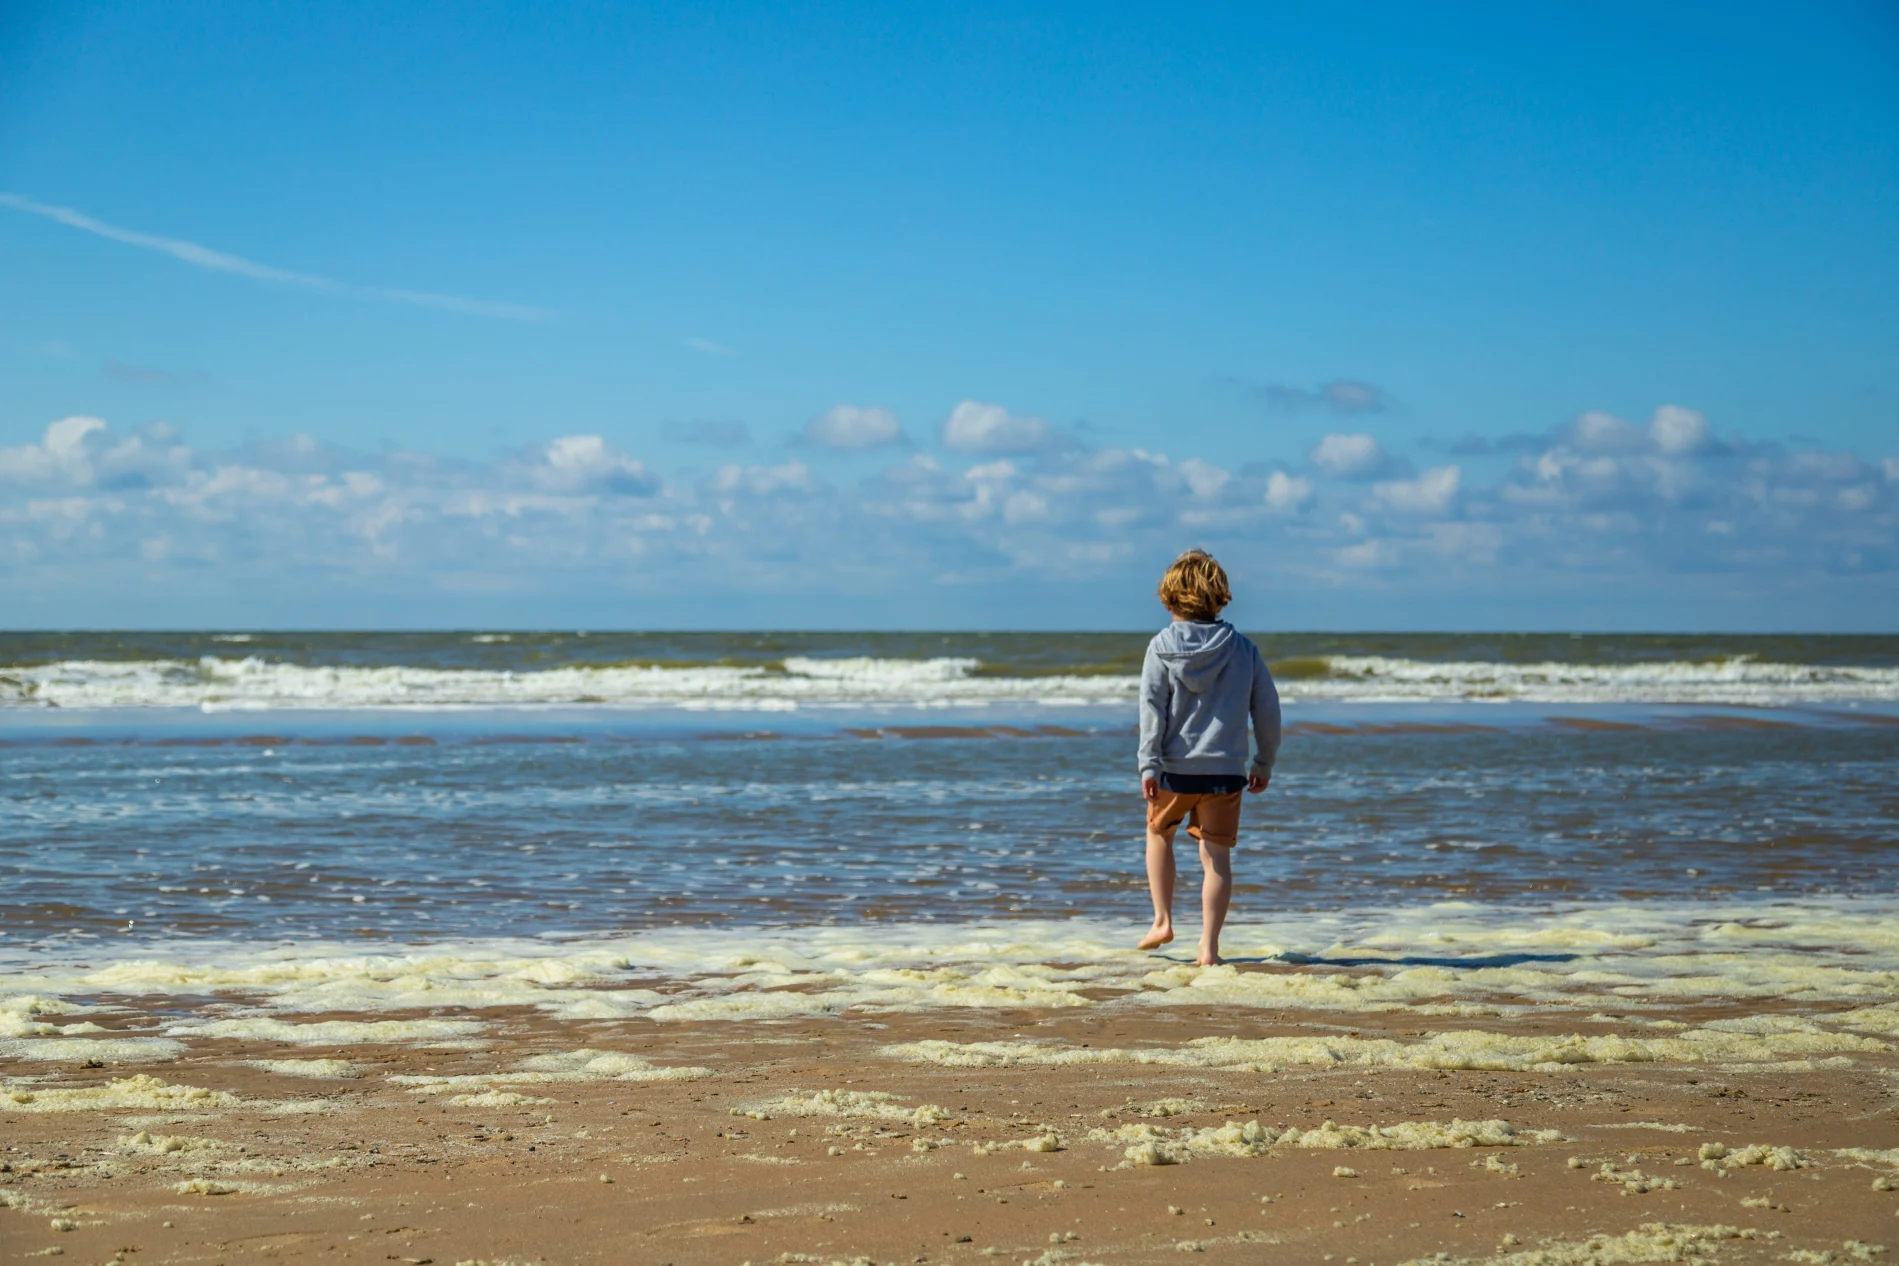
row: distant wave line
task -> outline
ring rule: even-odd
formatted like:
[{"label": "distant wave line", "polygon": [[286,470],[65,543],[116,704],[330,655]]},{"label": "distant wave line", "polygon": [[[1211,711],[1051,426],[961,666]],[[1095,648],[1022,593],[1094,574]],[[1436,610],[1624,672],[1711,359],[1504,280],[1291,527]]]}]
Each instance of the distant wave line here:
[{"label": "distant wave line", "polygon": [[[264,708],[601,704],[777,709],[830,704],[896,704],[927,707],[1010,702],[1076,706],[1127,706],[1137,697],[1138,676],[1084,672],[1014,675],[987,672],[978,658],[790,657],[764,665],[573,664],[516,671],[400,665],[305,665],[262,658],[205,656],[198,659],[74,660],[0,668],[0,706]],[[1775,663],[1737,657],[1705,661],[1622,663],[1447,661],[1338,655],[1284,662],[1279,686],[1285,699],[1384,703],[1482,701],[1557,703],[1675,703],[1774,706],[1811,702],[1899,701],[1899,668]]]}]

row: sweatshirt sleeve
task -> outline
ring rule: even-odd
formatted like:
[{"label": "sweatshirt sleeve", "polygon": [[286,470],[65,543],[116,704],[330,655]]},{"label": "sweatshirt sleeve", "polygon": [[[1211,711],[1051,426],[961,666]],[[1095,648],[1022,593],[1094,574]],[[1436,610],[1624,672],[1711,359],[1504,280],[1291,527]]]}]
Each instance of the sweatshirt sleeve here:
[{"label": "sweatshirt sleeve", "polygon": [[1140,775],[1143,779],[1158,778],[1161,772],[1162,747],[1171,700],[1171,683],[1166,669],[1150,646],[1144,658],[1140,687],[1139,708],[1139,739],[1138,754]]},{"label": "sweatshirt sleeve", "polygon": [[1273,770],[1282,735],[1281,709],[1276,687],[1262,654],[1255,648],[1255,667],[1250,708],[1257,752],[1253,761],[1252,772],[1269,777]]}]

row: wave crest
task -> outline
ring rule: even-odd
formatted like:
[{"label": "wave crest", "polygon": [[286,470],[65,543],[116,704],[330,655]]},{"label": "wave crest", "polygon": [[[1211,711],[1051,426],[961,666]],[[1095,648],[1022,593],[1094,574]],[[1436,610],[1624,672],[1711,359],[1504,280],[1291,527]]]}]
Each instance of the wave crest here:
[{"label": "wave crest", "polygon": [[1133,679],[1069,676],[974,678],[975,659],[789,658],[774,666],[575,665],[523,671],[386,666],[305,666],[261,659],[206,656],[198,660],[72,661],[0,671],[0,703],[78,708],[173,707],[230,709],[599,704],[764,708],[817,704],[896,704],[924,706],[1005,701],[1082,705],[1119,702],[1132,698]]},{"label": "wave crest", "polygon": [[[1089,673],[1012,676],[984,674],[977,658],[791,657],[770,665],[579,664],[523,670],[440,668],[406,665],[300,665],[257,657],[206,656],[199,659],[75,660],[0,669],[0,705],[81,708],[184,707],[223,709],[409,707],[605,704],[772,710],[803,706],[873,704],[925,707],[1002,703],[1125,707],[1137,697],[1137,676]],[[1281,692],[1288,701],[1618,703],[1778,706],[1802,703],[1899,702],[1899,668],[1764,662],[1743,656],[1712,660],[1617,663],[1455,661],[1341,655],[1304,658],[1275,666]]]}]

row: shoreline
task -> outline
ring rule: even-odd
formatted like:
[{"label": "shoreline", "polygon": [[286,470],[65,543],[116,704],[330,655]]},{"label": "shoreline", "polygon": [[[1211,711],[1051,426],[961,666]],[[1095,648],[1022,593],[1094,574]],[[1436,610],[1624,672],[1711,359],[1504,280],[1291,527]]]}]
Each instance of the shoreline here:
[{"label": "shoreline", "polygon": [[1,1234],[11,1251],[96,1261],[218,1263],[257,1257],[407,1263],[1033,1263],[1037,1265],[1282,1260],[1394,1266],[1435,1256],[1525,1266],[1648,1261],[1869,1262],[1899,1227],[1899,923],[1876,901],[1846,921],[1837,902],[1739,923],[1736,908],[1673,907],[1674,922],[1524,918],[1502,927],[1452,905],[1384,912],[1385,923],[1311,916],[1302,950],[1214,969],[1094,945],[1088,929],[1015,926],[879,945],[860,928],[785,932],[770,948],[703,933],[696,974],[654,942],[643,965],[585,943],[475,961],[435,953],[132,962],[62,979],[13,973],[0,1006]]}]

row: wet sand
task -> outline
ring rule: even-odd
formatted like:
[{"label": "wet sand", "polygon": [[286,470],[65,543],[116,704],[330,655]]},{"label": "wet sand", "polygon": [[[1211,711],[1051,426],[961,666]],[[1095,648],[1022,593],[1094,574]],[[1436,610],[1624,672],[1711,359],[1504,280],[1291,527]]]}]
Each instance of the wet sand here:
[{"label": "wet sand", "polygon": [[[1269,1071],[1128,1062],[956,1065],[968,1043],[1048,1044],[1073,1052],[1158,1052],[1207,1036],[1389,1039],[1414,1044],[1445,1021],[1397,1010],[1363,1014],[1073,1007],[690,1023],[559,1021],[533,1009],[323,1015],[324,1020],[476,1017],[489,1025],[482,1039],[429,1045],[195,1040],[172,1062],[84,1068],[13,1059],[0,1066],[0,1243],[8,1260],[135,1263],[342,1260],[373,1263],[954,1263],[1327,1262],[1388,1266],[1433,1255],[1508,1263],[1870,1261],[1899,1239],[1899,1066],[1891,1048],[1820,1061],[1545,1064],[1527,1070],[1299,1066]],[[1614,1027],[1572,1011],[1484,1021],[1489,1032],[1542,1038]],[[149,1031],[181,1002],[127,997],[110,1027]],[[63,1111],[66,1092],[114,1085],[131,1107]],[[1774,1008],[1757,1004],[1680,1013],[1691,1024],[1762,1016]],[[237,1097],[183,1101],[137,1076]],[[937,1041],[935,1062],[892,1048]],[[509,1073],[538,1058],[546,1080]],[[1363,1127],[1427,1126],[1372,1137]]]}]

